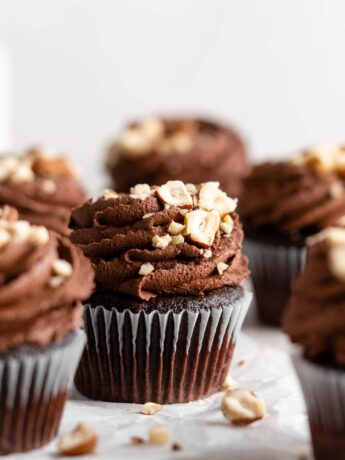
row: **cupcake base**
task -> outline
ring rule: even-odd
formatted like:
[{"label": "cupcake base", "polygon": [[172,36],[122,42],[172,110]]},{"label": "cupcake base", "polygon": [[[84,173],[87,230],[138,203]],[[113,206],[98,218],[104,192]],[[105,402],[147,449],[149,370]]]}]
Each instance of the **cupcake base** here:
[{"label": "cupcake base", "polygon": [[293,357],[293,363],[300,381],[306,402],[312,439],[314,454],[316,460],[327,460],[332,459],[345,460],[345,372],[340,370],[326,367],[312,362],[304,358],[300,353],[296,353]]},{"label": "cupcake base", "polygon": [[224,288],[200,297],[193,296],[183,297],[158,297],[148,302],[140,302],[119,294],[94,296],[85,307],[85,324],[88,340],[75,379],[76,388],[88,398],[109,401],[140,403],[151,401],[164,404],[186,402],[202,398],[214,393],[220,389],[228,371],[237,337],[250,303],[251,294],[244,292],[242,288],[233,289]]},{"label": "cupcake base", "polygon": [[267,324],[275,326],[280,326],[284,310],[289,300],[291,291],[291,284],[293,280],[301,271],[304,263],[305,251],[303,247],[299,247],[270,244],[266,242],[256,241],[252,239],[246,239],[244,243],[244,252],[248,257],[250,262],[251,278],[254,286],[256,303],[260,320]]},{"label": "cupcake base", "polygon": [[65,401],[67,396],[68,386],[72,378],[85,343],[85,336],[83,332],[79,331],[68,335],[62,342],[41,350],[30,347],[22,347],[14,352],[0,356],[0,455],[32,450],[41,447],[53,439],[57,433]]}]

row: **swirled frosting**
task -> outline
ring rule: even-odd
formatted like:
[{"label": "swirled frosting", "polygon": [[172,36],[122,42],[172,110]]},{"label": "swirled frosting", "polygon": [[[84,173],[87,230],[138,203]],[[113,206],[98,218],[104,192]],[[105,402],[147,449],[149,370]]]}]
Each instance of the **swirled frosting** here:
[{"label": "swirled frosting", "polygon": [[0,219],[0,354],[24,345],[30,345],[44,347],[64,337],[67,333],[75,330],[80,327],[82,320],[82,307],[80,300],[89,296],[92,289],[93,272],[89,263],[78,248],[74,246],[67,238],[54,233],[41,226],[31,226],[28,222]]},{"label": "swirled frosting", "polygon": [[0,204],[7,204],[14,207],[18,210],[21,219],[26,220],[34,224],[43,225],[50,229],[62,234],[67,234],[71,210],[85,200],[85,194],[76,177],[75,171],[66,159],[61,157],[48,155],[44,150],[33,149],[21,156],[8,155],[0,157]]},{"label": "swirled frosting", "polygon": [[107,159],[107,166],[113,178],[116,189],[122,192],[128,192],[131,186],[139,183],[162,184],[169,180],[179,179],[185,182],[199,183],[210,180],[218,180],[223,188],[230,196],[238,196],[240,192],[243,178],[249,171],[249,165],[246,155],[246,149],[243,141],[235,130],[207,120],[187,118],[154,118],[141,120],[130,125],[109,148]]},{"label": "swirled frosting", "polygon": [[345,229],[326,229],[314,238],[308,249],[305,270],[293,284],[292,296],[283,321],[283,327],[293,341],[301,345],[305,351],[306,356],[310,359],[324,362],[330,364],[345,367],[345,361],[345,233]]},{"label": "swirled frosting", "polygon": [[[73,211],[71,222],[73,231],[70,237],[73,243],[77,244],[91,260],[95,268],[97,288],[128,294],[140,299],[147,300],[158,295],[201,295],[205,292],[224,286],[240,286],[248,275],[247,260],[241,252],[243,233],[237,214],[233,211],[237,204],[218,188],[216,183],[204,184],[200,186],[189,186],[187,191],[184,184],[179,181],[171,181],[161,187],[137,186],[131,190],[131,195],[108,191],[95,202],[90,201]],[[174,204],[175,197],[181,192],[178,203]]]},{"label": "swirled frosting", "polygon": [[345,199],[344,178],[338,171],[331,169],[323,169],[316,167],[316,163],[309,163],[293,160],[274,163],[269,162],[254,167],[250,175],[244,182],[244,189],[240,202],[240,214],[243,219],[246,231],[250,234],[259,232],[268,234],[289,235],[294,238],[304,240],[305,237],[315,233],[333,223],[345,212]]}]

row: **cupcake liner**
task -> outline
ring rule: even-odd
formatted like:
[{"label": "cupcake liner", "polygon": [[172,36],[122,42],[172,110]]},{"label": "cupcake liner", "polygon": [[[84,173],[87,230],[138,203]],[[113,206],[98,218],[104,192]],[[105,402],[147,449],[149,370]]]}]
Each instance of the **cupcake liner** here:
[{"label": "cupcake liner", "polygon": [[282,315],[290,297],[291,289],[291,283],[303,268],[305,256],[305,248],[297,247],[287,247],[279,245],[271,245],[246,239],[244,243],[244,252],[248,257],[250,262],[251,276],[255,292],[256,303],[258,311],[259,317],[263,322],[276,326],[280,326]]},{"label": "cupcake liner", "polygon": [[236,340],[248,309],[252,297],[252,293],[245,293],[231,305],[226,305],[221,308],[207,308],[195,311],[187,310],[177,313],[170,311],[163,313],[157,311],[133,313],[127,309],[120,312],[116,308],[108,309],[101,305],[94,307],[85,304],[85,324],[88,340],[75,379],[78,390],[89,398],[110,401],[144,403],[150,401],[161,403],[181,403],[202,398],[219,390],[227,375]]},{"label": "cupcake liner", "polygon": [[300,381],[307,407],[315,457],[318,460],[334,459],[341,460],[345,459],[345,371],[328,368],[314,363],[304,358],[301,352],[292,355],[293,363]]},{"label": "cupcake liner", "polygon": [[68,386],[73,377],[85,343],[85,334],[81,331],[69,335],[63,342],[41,350],[30,347],[22,347],[16,351],[0,357],[0,454],[28,451],[42,446],[54,438],[57,432],[67,394]]}]

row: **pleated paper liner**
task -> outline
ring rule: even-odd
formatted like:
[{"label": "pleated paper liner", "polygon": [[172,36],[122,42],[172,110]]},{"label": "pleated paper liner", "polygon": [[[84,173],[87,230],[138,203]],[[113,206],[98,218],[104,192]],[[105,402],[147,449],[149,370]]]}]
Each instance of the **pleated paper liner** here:
[{"label": "pleated paper liner", "polygon": [[295,369],[299,378],[306,402],[313,445],[315,460],[345,460],[345,371],[329,368],[314,363],[304,358],[302,354],[299,352],[293,354],[292,358]]},{"label": "pleated paper liner", "polygon": [[305,253],[305,248],[297,247],[288,247],[280,245],[273,245],[248,239],[244,241],[244,252],[249,259],[250,264],[251,276],[255,292],[255,296],[259,318],[266,323],[275,326],[280,326],[283,312],[289,300],[291,292],[291,284],[294,279],[301,271],[304,265]]},{"label": "pleated paper liner", "polygon": [[80,358],[85,342],[85,334],[81,331],[69,335],[62,342],[42,350],[31,348],[22,348],[13,353],[0,357],[0,454],[5,454],[28,451],[43,446],[53,439],[57,433],[68,390],[68,386],[72,379]]},{"label": "pleated paper liner", "polygon": [[161,403],[180,403],[200,399],[218,391],[224,381],[228,371],[237,337],[250,304],[252,295],[239,288],[240,295],[234,296],[234,302],[218,308],[209,307],[186,310],[177,313],[170,310],[163,312],[156,311],[134,313],[127,309],[120,311],[114,306],[110,309],[100,305],[94,306],[85,305],[85,321],[88,340],[75,379],[76,386],[81,393],[90,398],[108,401],[144,403],[150,401]]}]

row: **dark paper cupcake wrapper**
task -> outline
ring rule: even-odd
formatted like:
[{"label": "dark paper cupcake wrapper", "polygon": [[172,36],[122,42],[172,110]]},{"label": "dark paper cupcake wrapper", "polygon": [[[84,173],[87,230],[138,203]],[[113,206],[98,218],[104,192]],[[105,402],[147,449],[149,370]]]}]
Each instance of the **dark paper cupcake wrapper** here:
[{"label": "dark paper cupcake wrapper", "polygon": [[244,245],[244,252],[248,257],[250,262],[251,278],[254,286],[256,303],[260,319],[266,323],[277,326],[281,325],[281,320],[283,312],[289,300],[291,291],[291,284],[294,278],[299,274],[303,267],[305,256],[305,248],[277,246],[246,239]]},{"label": "dark paper cupcake wrapper", "polygon": [[36,350],[32,348],[22,349],[10,354],[0,357],[0,454],[4,454],[31,450],[42,446],[54,438],[57,432],[67,394],[69,384],[73,378],[75,370],[78,364],[85,342],[85,335],[82,330],[70,335],[61,343],[50,347],[44,350]]},{"label": "dark paper cupcake wrapper", "polygon": [[293,363],[300,381],[306,403],[309,419],[315,457],[318,460],[334,459],[341,460],[345,460],[345,371],[338,370],[315,364],[304,358],[300,352],[292,355]]},{"label": "dark paper cupcake wrapper", "polygon": [[228,371],[235,343],[253,295],[246,292],[234,304],[220,308],[216,308],[194,311],[185,310],[179,313],[169,312],[163,314],[157,311],[133,313],[129,310],[119,311],[114,308],[110,310],[100,305],[96,307],[85,306],[85,321],[88,341],[76,375],[75,383],[79,391],[90,398],[111,401],[144,403],[150,401],[161,403],[172,403],[185,402],[202,398],[219,390]]}]

